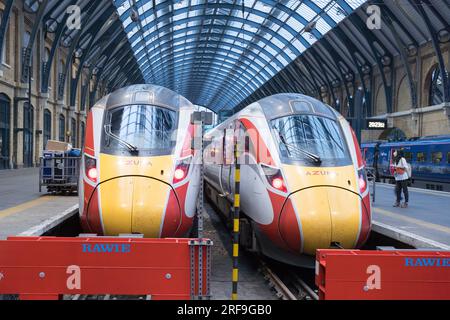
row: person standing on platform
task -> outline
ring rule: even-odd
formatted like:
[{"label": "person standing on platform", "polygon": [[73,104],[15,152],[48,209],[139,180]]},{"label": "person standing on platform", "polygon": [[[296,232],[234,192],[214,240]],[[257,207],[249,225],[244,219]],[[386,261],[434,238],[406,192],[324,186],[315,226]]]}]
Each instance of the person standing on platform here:
[{"label": "person standing on platform", "polygon": [[[393,152],[394,158],[394,176],[396,183],[395,189],[396,197],[396,201],[393,207],[407,208],[409,200],[408,187],[408,181],[409,177],[407,171],[408,164],[404,156],[403,150],[397,150]],[[400,204],[402,190],[404,195],[405,201],[403,204]]]}]

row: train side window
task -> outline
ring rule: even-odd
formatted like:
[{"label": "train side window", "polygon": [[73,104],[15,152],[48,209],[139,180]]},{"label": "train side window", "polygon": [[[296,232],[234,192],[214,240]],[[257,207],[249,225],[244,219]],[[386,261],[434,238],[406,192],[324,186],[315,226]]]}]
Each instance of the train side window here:
[{"label": "train side window", "polygon": [[404,155],[405,160],[410,163],[412,162],[412,152],[405,152]]},{"label": "train side window", "polygon": [[234,129],[230,128],[225,130],[224,139],[224,164],[226,165],[230,165],[233,163],[234,157]]},{"label": "train side window", "polygon": [[450,164],[450,152],[448,152],[447,155],[447,163]]},{"label": "train side window", "polygon": [[426,154],[423,152],[418,152],[417,155],[417,162],[426,162]]},{"label": "train side window", "polygon": [[442,160],[443,156],[442,152],[433,152],[432,155],[432,163],[435,164],[440,164],[441,160]]}]

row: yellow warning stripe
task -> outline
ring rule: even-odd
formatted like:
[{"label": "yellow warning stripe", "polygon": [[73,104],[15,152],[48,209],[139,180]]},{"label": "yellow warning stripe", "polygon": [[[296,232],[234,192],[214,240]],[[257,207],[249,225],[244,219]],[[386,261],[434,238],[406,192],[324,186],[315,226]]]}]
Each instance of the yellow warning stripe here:
[{"label": "yellow warning stripe", "polygon": [[233,244],[233,257],[238,257],[239,251],[239,245],[237,244]]},{"label": "yellow warning stripe", "polygon": [[240,220],[238,219],[234,219],[234,225],[233,232],[237,233],[238,231],[239,233],[239,227],[240,223],[239,225]]},{"label": "yellow warning stripe", "polygon": [[241,175],[240,170],[241,169],[236,168],[235,171],[235,182],[240,182]]},{"label": "yellow warning stripe", "polygon": [[0,211],[0,218],[4,218],[11,215],[21,212],[34,207],[40,204],[51,200],[53,198],[49,196],[44,196],[38,198],[7,209]]},{"label": "yellow warning stripe", "polygon": [[233,269],[232,281],[234,282],[238,282],[238,269]]},{"label": "yellow warning stripe", "polygon": [[240,196],[239,194],[235,194],[234,201],[234,207],[236,208],[240,207]]}]

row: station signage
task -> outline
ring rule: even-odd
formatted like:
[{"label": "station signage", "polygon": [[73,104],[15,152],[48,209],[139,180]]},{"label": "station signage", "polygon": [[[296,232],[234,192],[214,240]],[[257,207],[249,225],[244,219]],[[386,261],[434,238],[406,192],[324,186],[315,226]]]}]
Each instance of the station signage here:
[{"label": "station signage", "polygon": [[383,130],[387,128],[387,120],[367,120],[367,129],[370,130]]}]

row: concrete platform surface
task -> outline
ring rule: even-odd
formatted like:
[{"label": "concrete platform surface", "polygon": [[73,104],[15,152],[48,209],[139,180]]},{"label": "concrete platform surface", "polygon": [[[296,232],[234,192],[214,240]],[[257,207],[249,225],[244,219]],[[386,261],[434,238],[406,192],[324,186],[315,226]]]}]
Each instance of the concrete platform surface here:
[{"label": "concrete platform surface", "polygon": [[40,197],[43,193],[39,193],[39,168],[25,168],[27,169],[7,170],[0,170],[0,210],[2,210],[19,205],[23,203]]},{"label": "concrete platform surface", "polygon": [[[386,227],[399,233],[403,232],[410,238],[416,236],[417,240],[411,239],[409,244],[429,247],[434,247],[438,246],[444,249],[450,248],[450,193],[416,188],[409,188],[409,204],[408,208],[402,208],[392,207],[395,201],[394,186],[387,184],[379,183],[376,185],[375,202],[373,205],[373,210],[374,230],[387,229]],[[430,240],[427,246],[427,239]]]},{"label": "concrete platform surface", "polygon": [[34,233],[28,232],[28,235],[38,235],[38,232],[45,232],[60,219],[66,218],[68,214],[72,214],[77,211],[78,196],[56,196],[38,192],[38,186],[39,172],[37,168],[0,171],[0,239],[4,239],[10,236],[18,235],[28,231],[33,228]]}]

